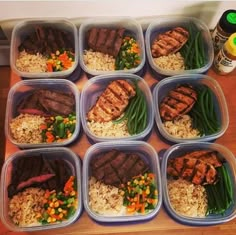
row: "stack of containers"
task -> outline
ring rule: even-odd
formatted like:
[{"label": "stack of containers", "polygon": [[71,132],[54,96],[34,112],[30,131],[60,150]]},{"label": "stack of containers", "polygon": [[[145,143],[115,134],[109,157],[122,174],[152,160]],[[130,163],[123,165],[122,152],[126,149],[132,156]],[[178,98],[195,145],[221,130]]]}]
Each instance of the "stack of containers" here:
[{"label": "stack of containers", "polygon": [[[214,78],[204,75],[212,65],[214,55],[211,37],[209,31],[204,23],[197,19],[186,17],[162,17],[151,23],[147,29],[145,39],[148,62],[156,78],[164,78],[155,85],[153,91],[154,113],[159,135],[170,144],[179,143],[172,146],[164,153],[161,168],[163,191],[163,199],[164,205],[169,215],[176,220],[181,223],[189,225],[210,225],[222,223],[232,220],[236,216],[235,199],[235,171],[236,163],[235,159],[230,151],[221,145],[205,142],[213,141],[223,135],[227,129],[229,124],[229,118],[226,100],[219,84]],[[190,61],[200,63],[199,57],[203,54],[193,54],[196,50],[201,53],[198,49],[202,47],[205,53],[204,54],[202,66],[190,69],[178,70],[171,70],[159,67],[155,62],[154,56],[157,51],[157,46],[153,46],[154,41],[161,40],[156,44],[160,46],[174,30],[178,37],[179,27],[189,30],[190,35],[193,28],[197,29],[202,37],[202,46],[196,38],[200,38],[198,34],[190,36],[191,43],[179,50],[181,56],[185,56],[184,63],[186,63],[186,58]],[[174,61],[172,67],[176,67]],[[158,53],[162,54],[161,49]],[[171,61],[165,62],[171,64]],[[224,171],[224,177],[221,175]]]},{"label": "stack of containers", "polygon": [[[79,47],[80,51],[80,62],[81,68],[86,72],[89,77],[96,76],[88,80],[81,93],[81,120],[84,132],[93,145],[87,151],[84,157],[83,172],[83,185],[84,207],[90,217],[99,222],[116,222],[141,221],[152,219],[159,212],[162,202],[162,190],[160,172],[159,160],[156,152],[151,145],[144,142],[148,137],[152,129],[154,119],[152,95],[148,84],[137,74],[141,74],[145,63],[145,51],[143,33],[140,25],[133,18],[102,18],[98,17],[83,22],[80,27]],[[116,66],[123,64],[122,66],[112,70],[93,67],[93,62],[86,57],[91,51],[95,57],[101,52],[105,51],[110,47],[102,49],[93,45],[93,38],[98,45],[103,34],[107,33],[106,39],[104,45],[109,44],[116,31],[124,29],[123,41],[128,40],[125,44],[121,45],[120,51],[124,50],[123,54],[119,52],[118,57],[132,53],[139,55],[138,64],[134,67],[128,68],[134,61],[132,60],[128,61],[126,57],[118,62],[116,57],[115,62]],[[135,92],[134,101],[139,94],[142,98],[142,103],[137,101],[131,110],[135,109],[145,111],[142,115],[134,117],[133,121],[140,124],[134,125],[120,122],[106,121],[106,117],[102,116],[102,108],[112,115],[125,104],[131,107],[132,98],[124,97],[131,94],[133,88]],[[138,176],[143,183],[145,180],[150,181],[146,187],[140,186],[138,191],[132,188],[132,200],[136,200],[136,205],[130,206],[131,202],[127,202],[127,193],[124,188],[134,180],[131,172],[137,170],[135,177],[137,177],[136,184],[138,188]],[[107,203],[103,205],[102,200],[97,203],[97,207],[94,203],[99,198],[94,198],[94,187],[97,187],[98,192],[102,198],[106,197]],[[113,203],[113,199],[109,198],[109,194],[106,190],[111,191],[120,199]],[[115,50],[119,37],[115,36],[113,40]],[[146,124],[140,130],[134,131],[139,126],[142,121]],[[145,194],[147,198],[141,203],[141,196]],[[95,172],[105,172],[102,178]],[[109,169],[111,164],[114,171],[111,175]],[[106,180],[111,179],[110,186],[106,185]],[[132,42],[135,39],[135,46],[128,45]],[[92,32],[97,32],[97,36],[91,36]],[[123,116],[119,116],[115,118],[119,120]],[[92,58],[96,61],[100,58]],[[92,109],[99,110],[91,112]],[[91,118],[87,118],[90,113]],[[132,128],[128,129],[129,124]],[[116,204],[115,208],[112,203]],[[141,165],[145,166],[145,170]],[[103,178],[103,182],[99,180]],[[148,173],[143,173],[148,170]]]},{"label": "stack of containers", "polygon": [[[80,94],[75,84],[70,81],[78,78],[80,71],[78,64],[78,34],[76,26],[66,19],[48,18],[22,21],[13,28],[11,47],[11,69],[24,80],[15,84],[9,91],[6,111],[5,134],[10,141],[21,149],[7,158],[2,169],[1,180],[0,199],[1,203],[0,215],[3,222],[10,230],[19,231],[32,231],[65,227],[75,222],[82,213],[82,182],[80,157],[67,148],[63,147],[71,143],[78,137],[80,130],[79,104]],[[56,64],[52,64],[51,70],[45,70],[47,65],[44,57],[42,65],[40,61],[45,55],[57,60]],[[25,57],[19,62],[19,56]],[[26,197],[30,206],[26,206]],[[68,51],[64,51],[68,45]]]}]

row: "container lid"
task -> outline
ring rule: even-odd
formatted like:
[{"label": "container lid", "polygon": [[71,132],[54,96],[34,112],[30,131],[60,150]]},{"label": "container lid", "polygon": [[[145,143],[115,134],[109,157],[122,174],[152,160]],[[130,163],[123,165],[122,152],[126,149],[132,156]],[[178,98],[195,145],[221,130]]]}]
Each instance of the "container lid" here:
[{"label": "container lid", "polygon": [[233,33],[229,38],[226,43],[225,46],[227,51],[229,51],[231,55],[232,54],[234,56],[236,56],[236,33]]},{"label": "container lid", "polygon": [[236,10],[231,9],[226,11],[225,11],[221,17],[219,23],[220,27],[227,33],[233,34],[232,33],[236,32]]}]

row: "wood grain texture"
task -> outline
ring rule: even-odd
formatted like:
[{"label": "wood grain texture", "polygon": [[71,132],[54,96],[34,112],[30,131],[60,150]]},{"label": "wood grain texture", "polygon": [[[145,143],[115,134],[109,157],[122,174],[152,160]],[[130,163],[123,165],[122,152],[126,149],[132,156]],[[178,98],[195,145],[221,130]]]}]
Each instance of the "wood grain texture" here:
[{"label": "wood grain texture", "polygon": [[[224,224],[214,226],[202,227],[198,227],[186,226],[178,223],[168,216],[164,209],[162,208],[158,215],[150,221],[135,223],[134,224],[104,225],[98,223],[94,221],[84,212],[78,220],[73,224],[67,227],[61,229],[35,232],[31,234],[37,235],[41,235],[45,234],[49,235],[58,234],[71,234],[75,235],[84,234],[112,234],[139,235],[143,234],[148,235],[158,234],[167,235],[171,234],[194,235],[206,235],[210,234],[219,235],[229,235],[236,234],[236,219]],[[216,74],[211,70],[207,74],[218,81],[224,93],[228,105],[230,120],[229,127],[223,136],[216,140],[216,142],[221,144],[228,148],[236,155],[236,103],[235,99],[236,85],[236,71],[229,75],[225,76],[220,76]],[[90,144],[84,133],[79,139],[69,147],[83,159],[86,151]],[[157,134],[155,124],[154,125],[152,132],[147,142],[151,144],[156,150],[158,152],[169,147],[169,145],[162,140]],[[6,152],[5,157],[7,157],[19,149],[7,140],[6,141]],[[12,232],[0,224],[0,234],[5,235],[7,234],[12,235],[26,235],[32,233],[22,233]],[[148,71],[144,77],[144,78],[150,87],[154,84],[158,82],[158,80],[154,79]],[[86,74],[83,74],[76,84],[80,92],[87,79]],[[14,74],[11,74],[11,85],[14,84],[21,79]]]}]

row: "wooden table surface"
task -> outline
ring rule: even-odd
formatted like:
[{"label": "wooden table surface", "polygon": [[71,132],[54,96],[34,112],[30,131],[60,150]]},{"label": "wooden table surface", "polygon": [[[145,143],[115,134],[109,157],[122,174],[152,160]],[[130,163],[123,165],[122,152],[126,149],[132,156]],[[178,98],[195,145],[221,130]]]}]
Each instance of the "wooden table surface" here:
[{"label": "wooden table surface", "polygon": [[[158,215],[148,222],[141,222],[133,224],[105,225],[102,225],[95,222],[89,217],[85,211],[83,213],[79,219],[73,224],[67,227],[59,229],[34,232],[33,234],[41,235],[45,234],[49,235],[56,234],[119,234],[145,234],[149,235],[158,233],[163,235],[180,233],[183,235],[191,234],[192,235],[198,235],[213,234],[215,235],[236,234],[236,219],[233,220],[227,223],[214,226],[200,227],[187,226],[178,223],[168,216],[164,209],[162,208]],[[211,69],[207,74],[219,82],[224,92],[228,106],[230,121],[228,129],[223,136],[216,140],[215,142],[223,145],[228,148],[236,155],[236,102],[234,97],[236,93],[236,71],[226,76],[219,76]],[[90,145],[84,133],[79,139],[69,147],[83,158],[87,149]],[[160,150],[168,148],[170,146],[161,140],[156,133],[155,129],[153,128],[151,135],[147,141],[150,144],[159,152]],[[10,155],[19,150],[19,149],[7,140],[6,143],[6,152],[5,156],[6,158]],[[22,232],[24,233],[11,232],[0,223],[0,234],[17,234],[24,235],[32,233]],[[159,81],[154,79],[151,74],[147,71],[144,78],[149,85],[150,86]],[[82,74],[81,78],[76,83],[80,92],[87,79],[86,75]],[[11,86],[17,82],[21,80],[19,77],[13,73],[11,75]]]}]

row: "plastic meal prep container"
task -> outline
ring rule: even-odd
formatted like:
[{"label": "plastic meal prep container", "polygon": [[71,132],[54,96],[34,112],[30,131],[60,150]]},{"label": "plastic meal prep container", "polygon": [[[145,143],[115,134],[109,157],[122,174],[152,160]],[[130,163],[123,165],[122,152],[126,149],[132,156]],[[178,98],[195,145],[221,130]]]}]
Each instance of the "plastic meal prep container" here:
[{"label": "plastic meal prep container", "polygon": [[[83,21],[80,27],[79,32],[79,52],[80,56],[79,60],[81,68],[90,76],[104,75],[111,73],[119,74],[121,72],[126,73],[137,74],[141,73],[145,63],[145,48],[143,34],[141,26],[138,22],[130,17],[96,17]],[[83,58],[84,50],[88,50],[88,44],[86,40],[87,39],[86,35],[92,27],[116,29],[121,28],[125,28],[124,36],[128,35],[133,36],[136,40],[140,48],[140,53],[141,60],[140,64],[136,67],[131,69],[125,70],[104,71],[98,70],[93,70],[89,68],[86,65]]]},{"label": "plastic meal prep container", "polygon": [[[145,142],[141,141],[115,141],[111,142],[107,142],[99,143],[95,144],[89,148],[85,154],[83,162],[83,198],[85,210],[86,210],[90,217],[97,221],[102,222],[123,222],[140,221],[152,219],[159,211],[161,207],[162,201],[162,190],[160,170],[159,163],[159,159],[157,154],[153,147],[149,144]],[[155,208],[146,214],[138,213],[131,215],[128,214],[124,215],[102,215],[92,210],[89,201],[89,179],[92,173],[91,165],[91,161],[97,156],[101,157],[101,153],[116,149],[121,152],[128,153],[138,154],[149,166],[151,171],[155,176],[155,181],[157,185],[158,199],[157,203]]]},{"label": "plastic meal prep container", "polygon": [[[5,124],[5,134],[8,139],[14,144],[21,148],[28,148],[49,147],[53,147],[63,146],[67,145],[71,143],[78,137],[80,129],[79,103],[80,94],[79,91],[74,83],[68,80],[62,79],[40,79],[34,80],[30,79],[28,80],[23,80],[19,82],[12,86],[8,94],[6,111]],[[59,142],[45,143],[47,142],[39,143],[23,143],[17,142],[17,140],[13,138],[11,131],[10,126],[11,121],[18,116],[17,109],[19,105],[19,102],[29,95],[33,91],[38,89],[47,89],[45,90],[64,92],[72,94],[74,97],[75,103],[75,107],[76,123],[74,131],[70,138],[64,139],[63,141]]]},{"label": "plastic meal prep container", "polygon": [[[210,32],[206,24],[198,19],[190,17],[174,16],[167,16],[169,17],[162,16],[164,17],[159,17],[155,20],[150,23],[146,31],[145,38],[145,44],[147,56],[147,60],[154,74],[161,77],[171,76],[175,75],[191,73],[206,73],[209,69],[213,63],[214,53],[212,41]],[[158,67],[154,62],[151,52],[151,46],[158,34],[163,33],[176,27],[182,27],[186,28],[191,23],[196,26],[197,29],[201,31],[203,39],[204,48],[205,54],[205,63],[203,67],[197,69],[185,70],[173,71],[175,70],[166,70]]]},{"label": "plastic meal prep container", "polygon": [[[152,95],[149,87],[145,80],[138,76],[133,74],[117,73],[119,74],[112,74],[96,76],[88,80],[84,86],[81,92],[80,107],[81,107],[80,112],[81,120],[84,132],[93,142],[97,142],[117,140],[140,140],[145,139],[152,129],[154,120],[154,117]],[[90,108],[95,104],[97,99],[106,88],[111,82],[118,79],[123,79],[131,82],[137,81],[139,87],[143,92],[145,96],[147,103],[148,116],[147,117],[147,125],[144,131],[138,134],[133,135],[124,137],[113,137],[115,138],[107,137],[101,137],[94,134],[89,128],[87,122],[87,118],[86,116]]]},{"label": "plastic meal prep container", "polygon": [[[4,163],[1,174],[0,197],[0,204],[1,202],[0,211],[1,220],[6,227],[13,231],[23,232],[36,231],[42,230],[49,229],[61,228],[69,225],[75,222],[79,217],[81,215],[83,206],[82,201],[82,192],[81,188],[82,186],[82,182],[81,171],[82,171],[80,159],[76,154],[69,149],[62,147],[56,148],[48,148],[40,149],[22,150],[17,152],[8,157]],[[9,202],[8,191],[7,189],[11,182],[11,174],[14,164],[19,160],[37,158],[42,157],[40,156],[46,157],[47,160],[51,160],[55,161],[64,160],[67,165],[69,166],[73,175],[76,179],[77,195],[78,201],[78,205],[76,210],[72,216],[66,220],[59,222],[49,224],[26,226],[19,226],[14,224],[12,220],[8,214],[9,210]],[[33,168],[25,168],[24,170],[22,166],[22,171],[26,172],[33,170]]]},{"label": "plastic meal prep container", "polygon": [[[193,142],[191,143],[182,143],[171,146],[164,154],[161,166],[161,170],[163,189],[163,200],[165,208],[170,215],[176,220],[181,223],[189,225],[198,226],[205,226],[218,224],[228,222],[236,217],[236,161],[235,157],[230,150],[223,146],[219,144],[214,143],[198,142]],[[168,160],[173,159],[187,153],[196,150],[208,150],[217,151],[221,160],[224,160],[226,168],[229,173],[232,184],[233,199],[234,203],[229,207],[223,215],[222,214],[208,215],[202,218],[198,217],[190,217],[182,215],[175,211],[171,204],[170,199],[168,192],[167,185],[167,166]]]},{"label": "plastic meal prep container", "polygon": [[[157,83],[154,88],[153,93],[153,97],[155,117],[155,121],[161,135],[166,139],[171,142],[175,143],[197,141],[211,141],[218,138],[224,134],[228,127],[229,123],[229,117],[227,105],[224,94],[220,86],[217,81],[210,77],[206,75],[198,74],[187,74],[185,75],[178,75],[166,78]],[[193,88],[199,85],[205,85],[210,88],[214,95],[213,100],[214,105],[220,126],[218,131],[213,134],[192,138],[183,138],[175,137],[168,133],[165,128],[162,121],[160,114],[159,107],[164,97],[166,97],[169,91],[173,89],[179,85],[183,85],[188,84],[193,86]]]},{"label": "plastic meal prep container", "polygon": [[[77,27],[71,22],[65,18],[48,18],[40,19],[34,18],[36,19],[30,19],[22,21],[15,25],[13,29],[11,40],[10,53],[10,63],[11,67],[15,73],[21,77],[26,78],[34,79],[43,78],[65,78],[72,74],[76,68],[78,72],[75,73],[80,73],[80,69],[76,66],[78,66],[79,57],[78,52],[78,34]],[[40,73],[36,72],[24,72],[19,70],[16,66],[16,61],[19,55],[19,51],[18,48],[22,42],[30,33],[34,32],[36,26],[44,26],[50,27],[64,31],[68,32],[70,34],[73,41],[73,47],[75,55],[74,56],[74,63],[70,68],[63,71],[51,72],[44,72]]]}]

